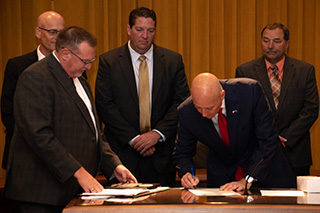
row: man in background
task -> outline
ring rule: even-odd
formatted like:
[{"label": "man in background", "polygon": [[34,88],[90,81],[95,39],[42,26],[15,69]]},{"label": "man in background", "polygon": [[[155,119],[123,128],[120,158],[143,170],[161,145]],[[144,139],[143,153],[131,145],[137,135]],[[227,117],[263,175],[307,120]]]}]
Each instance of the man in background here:
[{"label": "man in background", "polygon": [[35,62],[42,59],[50,54],[55,48],[55,44],[57,36],[60,30],[64,29],[65,25],[64,19],[61,15],[56,12],[52,11],[48,11],[41,14],[38,18],[38,25],[35,29],[35,36],[39,39],[40,43],[36,50],[33,51],[24,55],[9,59],[6,66],[4,76],[1,99],[1,115],[2,121],[6,129],[6,136],[4,154],[3,152],[2,168],[6,170],[10,144],[14,130],[15,123],[13,109],[13,101],[14,93],[16,89],[17,82],[20,75],[26,68]]},{"label": "man in background", "polygon": [[156,31],[156,16],[155,11],[142,7],[131,11],[127,28],[127,32],[130,38],[127,44],[123,46],[105,53],[100,56],[96,85],[96,100],[99,117],[105,125],[104,133],[112,148],[124,164],[135,176],[139,182],[158,183],[165,186],[174,186],[175,180],[175,170],[172,156],[176,135],[178,119],[177,114],[177,106],[188,97],[189,91],[181,55],[170,50],[157,46],[153,42]]},{"label": "man in background", "polygon": [[261,44],[263,56],[239,66],[236,70],[236,77],[246,77],[258,80],[261,84],[267,97],[276,120],[276,126],[279,133],[279,137],[283,145],[287,151],[293,167],[293,171],[296,176],[309,175],[312,162],[310,135],[309,131],[318,116],[319,106],[319,100],[314,66],[305,62],[290,57],[285,54],[289,46],[289,31],[282,23],[273,23],[265,26],[261,33]]}]

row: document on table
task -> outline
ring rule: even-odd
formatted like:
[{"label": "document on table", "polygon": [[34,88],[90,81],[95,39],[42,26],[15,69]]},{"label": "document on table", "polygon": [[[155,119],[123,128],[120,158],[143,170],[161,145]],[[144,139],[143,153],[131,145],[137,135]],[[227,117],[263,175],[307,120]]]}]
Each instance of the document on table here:
[{"label": "document on table", "polygon": [[305,195],[303,191],[295,190],[260,190],[261,195],[264,196],[277,196],[294,197],[299,197],[303,196],[304,197]]},{"label": "document on table", "polygon": [[132,197],[122,197],[104,196],[82,196],[81,199],[85,201],[80,205],[102,205],[104,201],[105,202],[120,203],[126,204],[130,204],[136,202],[142,201],[150,197],[152,195],[145,195],[147,196],[142,196],[134,198]]},{"label": "document on table", "polygon": [[189,189],[189,191],[198,196],[237,196],[242,195],[238,193],[233,191],[223,191],[218,188],[198,188],[196,189]]},{"label": "document on table", "polygon": [[113,189],[109,188],[107,189],[103,189],[103,191],[96,193],[83,193],[79,196],[97,196],[98,199],[104,198],[108,198],[105,196],[114,197],[138,197],[147,195],[159,192],[164,191],[169,189],[169,187],[156,187],[158,188],[151,189],[147,189],[143,188],[139,189],[140,188],[121,189]]}]

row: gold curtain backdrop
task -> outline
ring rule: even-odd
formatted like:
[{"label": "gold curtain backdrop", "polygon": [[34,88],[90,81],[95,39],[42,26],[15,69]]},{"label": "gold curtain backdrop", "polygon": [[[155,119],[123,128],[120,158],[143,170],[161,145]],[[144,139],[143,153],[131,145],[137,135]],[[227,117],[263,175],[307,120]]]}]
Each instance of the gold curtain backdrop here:
[{"label": "gold curtain backdrop", "polygon": [[[235,76],[235,68],[240,64],[261,56],[260,33],[263,27],[269,22],[281,22],[290,29],[290,46],[288,52],[289,56],[302,60],[315,65],[318,84],[320,80],[320,0],[314,0],[0,0],[0,83],[2,84],[6,62],[9,58],[17,56],[33,51],[38,44],[34,34],[34,29],[37,25],[37,18],[43,11],[54,10],[64,16],[67,26],[79,26],[86,29],[97,37],[98,43],[96,54],[98,56],[105,52],[125,44],[128,39],[126,29],[129,14],[132,9],[142,6],[154,9],[157,15],[157,30],[155,43],[178,52],[183,56],[186,74],[190,85],[191,81],[199,72],[210,72],[221,78],[231,78]],[[311,129],[313,160],[312,170],[320,170],[320,123],[318,119]],[[98,60],[93,63],[92,69],[86,72],[93,91],[98,67]],[[0,133],[0,153],[1,161],[4,147],[4,127],[1,122]],[[5,171],[0,169],[0,178],[5,176]]]}]

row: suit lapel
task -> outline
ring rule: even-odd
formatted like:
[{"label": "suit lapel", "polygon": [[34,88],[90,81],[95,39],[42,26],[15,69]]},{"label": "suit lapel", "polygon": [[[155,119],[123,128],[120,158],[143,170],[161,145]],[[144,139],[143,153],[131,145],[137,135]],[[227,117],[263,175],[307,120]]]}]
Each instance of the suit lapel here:
[{"label": "suit lapel", "polygon": [[[97,129],[99,129],[99,125],[97,111],[96,113],[95,103],[93,98],[92,93],[87,82],[85,82],[86,80],[82,77],[80,77],[78,78],[86,93],[90,101],[92,109],[93,114],[95,119],[95,124],[96,122]],[[91,127],[94,132],[96,131],[91,117],[89,113],[90,122],[91,120],[90,125]],[[82,100],[83,105],[85,105]],[[85,106],[86,107],[85,109],[87,110],[87,107]]]},{"label": "suit lapel", "polygon": [[261,84],[271,107],[272,107],[273,111],[277,111],[276,110],[273,98],[270,81],[266,70],[266,66],[263,57],[261,57],[259,61],[256,63],[255,68],[255,72],[257,73],[258,79],[257,79]]},{"label": "suit lapel", "polygon": [[121,69],[121,70],[123,73],[124,78],[126,81],[129,88],[129,91],[127,92],[130,92],[133,98],[136,105],[139,106],[139,101],[138,97],[136,84],[133,67],[132,64],[131,56],[128,47],[128,42],[127,44],[123,46],[120,53],[119,62]]},{"label": "suit lapel", "polygon": [[240,104],[237,98],[234,94],[231,89],[230,90],[225,82],[222,82],[222,86],[225,91],[225,103],[227,116],[228,130],[229,137],[231,148],[234,151],[236,148],[236,136],[238,125],[239,120],[239,116]]},{"label": "suit lapel", "polygon": [[152,98],[152,105],[155,105],[155,101],[160,89],[163,76],[164,72],[164,66],[163,57],[164,55],[159,48],[155,45],[154,44],[153,61],[153,79]]},{"label": "suit lapel", "polygon": [[27,59],[30,63],[30,64],[34,63],[38,61],[37,49],[31,53],[28,57]]},{"label": "suit lapel", "polygon": [[295,70],[293,64],[290,63],[290,58],[286,56],[283,71],[283,76],[281,86],[281,90],[279,98],[279,101],[278,110],[281,109],[283,101],[284,101],[286,94],[292,78],[294,74]]},{"label": "suit lapel", "polygon": [[[72,80],[63,69],[60,64],[54,57],[52,54],[48,56],[48,63],[50,71],[55,77],[60,84],[70,96],[71,98],[76,104],[79,109],[86,120],[92,131],[95,133],[95,129],[90,115],[86,106],[82,100],[79,96],[73,83]],[[90,99],[91,103],[92,105],[93,103],[88,92],[86,87],[84,86],[85,89]]]}]

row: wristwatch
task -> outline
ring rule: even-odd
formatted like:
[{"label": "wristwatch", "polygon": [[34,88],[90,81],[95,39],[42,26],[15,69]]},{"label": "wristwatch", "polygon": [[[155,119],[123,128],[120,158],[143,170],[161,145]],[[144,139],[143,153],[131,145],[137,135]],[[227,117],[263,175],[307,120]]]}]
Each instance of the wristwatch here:
[{"label": "wristwatch", "polygon": [[246,183],[251,183],[256,180],[251,176],[247,175],[245,178],[245,180],[248,182]]}]

